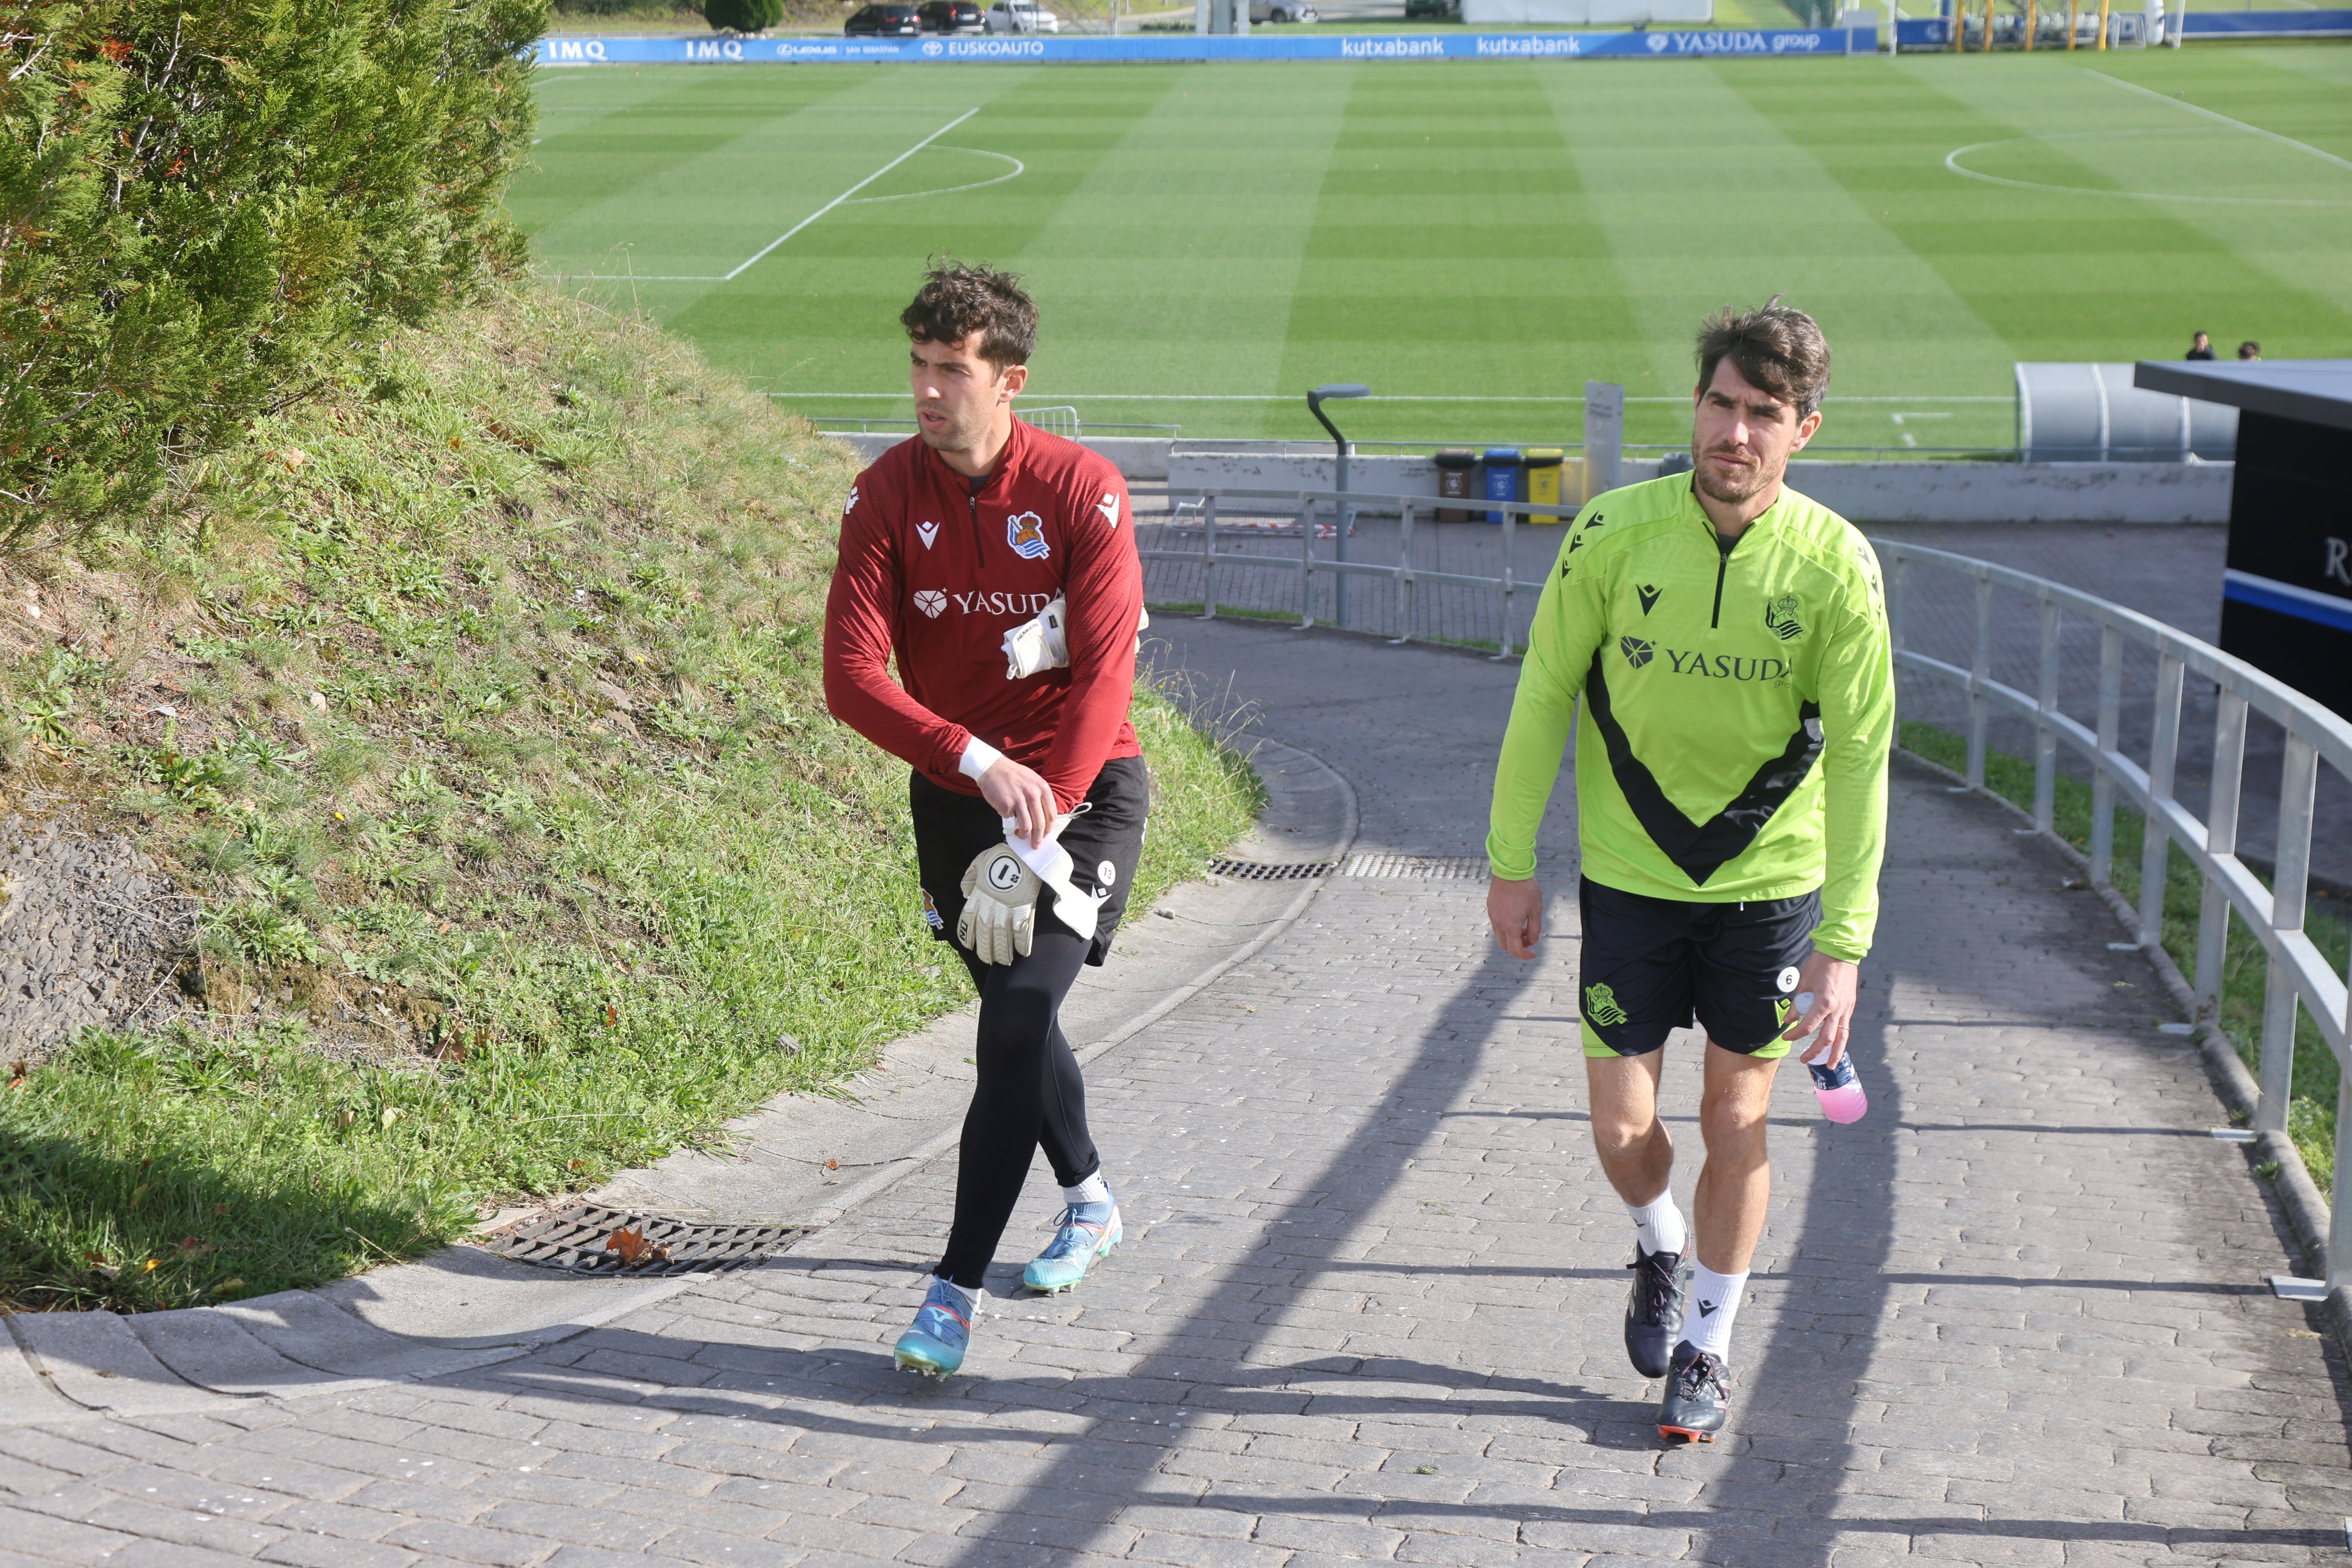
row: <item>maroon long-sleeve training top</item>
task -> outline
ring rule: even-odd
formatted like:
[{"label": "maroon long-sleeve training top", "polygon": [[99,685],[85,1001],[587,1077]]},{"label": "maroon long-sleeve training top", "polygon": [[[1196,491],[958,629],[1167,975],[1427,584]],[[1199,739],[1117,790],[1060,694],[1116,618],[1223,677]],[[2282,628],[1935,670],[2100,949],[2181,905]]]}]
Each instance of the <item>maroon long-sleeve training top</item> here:
[{"label": "maroon long-sleeve training top", "polygon": [[[1143,586],[1124,479],[1107,458],[1016,420],[996,469],[978,489],[917,437],[890,448],[859,476],[844,512],[837,566],[830,586],[824,636],[824,689],[832,714],[945,788],[977,796],[978,785],[958,770],[965,743],[973,735],[1045,776],[1065,812],[1083,801],[1104,761],[1140,754],[1129,713]],[[1002,642],[1005,632],[1034,616],[1058,592],[1066,597],[1069,667],[1008,680]],[[892,680],[887,663],[896,651],[900,681]]]}]

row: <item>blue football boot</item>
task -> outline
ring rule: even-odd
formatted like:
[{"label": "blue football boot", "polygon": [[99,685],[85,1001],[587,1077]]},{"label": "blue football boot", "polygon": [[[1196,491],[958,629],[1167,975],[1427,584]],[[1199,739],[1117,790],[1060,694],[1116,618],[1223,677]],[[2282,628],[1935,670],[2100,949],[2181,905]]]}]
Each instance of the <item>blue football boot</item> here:
[{"label": "blue football boot", "polygon": [[898,1340],[895,1349],[896,1366],[929,1376],[944,1377],[959,1371],[970,1341],[971,1325],[962,1294],[947,1280],[935,1276],[911,1326]]},{"label": "blue football boot", "polygon": [[1094,1260],[1109,1254],[1124,1237],[1116,1200],[1066,1206],[1058,1222],[1054,1241],[1024,1268],[1024,1285],[1033,1291],[1049,1295],[1067,1290],[1082,1281]]}]

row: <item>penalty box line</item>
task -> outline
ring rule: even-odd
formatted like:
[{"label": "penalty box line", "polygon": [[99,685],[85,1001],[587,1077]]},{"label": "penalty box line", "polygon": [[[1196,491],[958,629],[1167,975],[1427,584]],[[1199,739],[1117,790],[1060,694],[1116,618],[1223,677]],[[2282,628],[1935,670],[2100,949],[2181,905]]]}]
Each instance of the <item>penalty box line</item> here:
[{"label": "penalty box line", "polygon": [[716,276],[636,275],[635,281],[677,281],[719,282],[732,281],[780,247],[927,147],[981,111],[976,105],[932,132],[793,226],[729,272]]}]

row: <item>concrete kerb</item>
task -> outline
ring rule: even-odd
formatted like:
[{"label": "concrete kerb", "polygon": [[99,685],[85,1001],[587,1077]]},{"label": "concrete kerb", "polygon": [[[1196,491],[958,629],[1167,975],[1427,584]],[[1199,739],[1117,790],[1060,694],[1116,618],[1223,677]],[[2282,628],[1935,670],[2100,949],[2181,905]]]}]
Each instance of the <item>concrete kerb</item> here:
[{"label": "concrete kerb", "polygon": [[[2265,1165],[2276,1168],[2271,1182],[2300,1255],[2294,1261],[2299,1268],[2319,1268],[2326,1258],[2333,1214],[2291,1139],[2281,1131],[2262,1131],[2242,1147],[2258,1181]],[[2166,949],[2160,945],[2139,949],[2190,1026],[2206,1071],[2225,1108],[2241,1118],[2252,1120],[2261,1098],[2258,1083],[2216,1021],[2200,1017],[2193,988]],[[2352,1288],[2337,1288],[2326,1296],[2322,1312],[2340,1349],[2352,1359]],[[2139,914],[2112,886],[2095,889],[2126,933],[2137,940]],[[2089,862],[2084,852],[2056,835],[2036,833],[2087,876]],[[1904,755],[1965,787],[1963,774],[1906,750]],[[2031,824],[2032,814],[1997,792],[1971,789]]]},{"label": "concrete kerb", "polygon": [[[688,1274],[648,1281],[566,1279],[460,1245],[414,1264],[397,1265],[312,1290],[286,1291],[236,1303],[125,1317],[105,1311],[7,1315],[10,1345],[0,1348],[0,1426],[227,1410],[252,1399],[332,1394],[443,1375],[524,1356],[692,1288],[701,1277]],[[1297,842],[1268,843],[1255,831],[1234,848],[1285,859],[1311,845],[1315,861],[1340,861],[1358,836],[1359,805],[1348,781],[1316,755],[1276,742],[1263,742],[1253,758],[1268,787],[1266,822],[1289,817]],[[1248,934],[1143,1007],[1097,1031],[1077,1055],[1088,1062],[1131,1038],[1271,943],[1299,919],[1328,877],[1310,878],[1268,919],[1247,921],[1247,907],[1268,893],[1266,883],[1185,884],[1161,901],[1200,904],[1205,927],[1222,904]],[[944,1126],[799,1219],[823,1226],[883,1192],[955,1145],[962,1108]],[[447,1309],[460,1295],[509,1307],[529,1324],[495,1333],[451,1334]],[[1145,973],[1184,956],[1184,942],[1147,928],[1138,945],[1167,949],[1139,963]],[[440,1331],[402,1331],[369,1318],[436,1324]]]}]

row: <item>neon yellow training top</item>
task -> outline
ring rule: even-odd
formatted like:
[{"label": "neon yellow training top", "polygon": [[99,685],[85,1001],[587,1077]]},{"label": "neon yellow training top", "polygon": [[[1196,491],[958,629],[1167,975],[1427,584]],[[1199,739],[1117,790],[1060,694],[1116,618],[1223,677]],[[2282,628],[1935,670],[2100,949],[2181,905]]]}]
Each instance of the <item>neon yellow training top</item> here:
[{"label": "neon yellow training top", "polygon": [[1559,771],[1575,699],[1584,697],[1576,771],[1583,875],[1621,891],[1688,901],[1772,900],[1823,890],[1814,947],[1829,956],[1860,962],[1874,933],[1895,705],[1891,643],[1877,560],[1864,535],[1836,514],[1787,488],[1726,554],[1685,473],[1606,492],[1579,513],[1540,597],[1498,763],[1486,852],[1496,877],[1533,877],[1537,830]]}]

